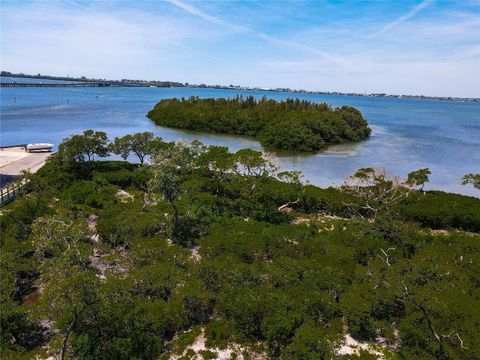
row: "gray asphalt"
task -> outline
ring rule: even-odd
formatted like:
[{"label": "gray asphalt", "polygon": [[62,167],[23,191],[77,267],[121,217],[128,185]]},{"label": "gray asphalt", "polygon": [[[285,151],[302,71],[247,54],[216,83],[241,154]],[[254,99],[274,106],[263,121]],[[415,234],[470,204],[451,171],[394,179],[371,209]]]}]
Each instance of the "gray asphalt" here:
[{"label": "gray asphalt", "polygon": [[[0,186],[2,187],[11,182],[14,181],[23,170],[27,170],[33,173],[35,172],[44,165],[49,156],[53,154],[52,152],[38,152],[36,153],[30,153],[25,157],[8,163],[0,167]],[[0,154],[1,157],[1,151]]]}]

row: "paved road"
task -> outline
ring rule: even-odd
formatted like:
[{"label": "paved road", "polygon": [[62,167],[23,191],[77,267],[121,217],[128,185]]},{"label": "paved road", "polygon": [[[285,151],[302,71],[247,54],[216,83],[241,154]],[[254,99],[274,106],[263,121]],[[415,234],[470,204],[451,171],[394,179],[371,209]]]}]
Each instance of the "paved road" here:
[{"label": "paved road", "polygon": [[52,155],[51,151],[39,153],[30,153],[25,157],[7,164],[0,167],[0,174],[5,175],[19,175],[22,170],[29,170],[30,172],[34,172],[38,170],[45,162],[48,157]]},{"label": "paved road", "polygon": [[26,153],[26,156],[19,159],[14,157],[15,156],[9,158],[9,155],[7,151],[0,151],[0,156],[3,160],[7,159],[7,161],[2,161],[3,166],[0,166],[0,182],[2,187],[7,183],[15,179],[23,170],[27,170],[31,172],[35,172],[43,166],[48,157],[52,155],[52,152],[48,152]]}]

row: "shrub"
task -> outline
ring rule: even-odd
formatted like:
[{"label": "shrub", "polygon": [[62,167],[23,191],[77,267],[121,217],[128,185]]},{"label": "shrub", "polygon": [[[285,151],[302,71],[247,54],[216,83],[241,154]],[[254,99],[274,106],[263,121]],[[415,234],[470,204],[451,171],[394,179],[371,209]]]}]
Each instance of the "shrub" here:
[{"label": "shrub", "polygon": [[78,181],[72,184],[62,195],[61,199],[75,205],[85,205],[99,209],[103,208],[106,204],[114,202],[114,195],[116,188],[111,186],[107,183],[100,181],[103,179],[96,179],[96,181]]},{"label": "shrub", "polygon": [[419,222],[424,226],[436,229],[456,228],[468,231],[476,232],[480,232],[480,200],[472,197],[438,191],[430,191],[425,194],[421,193],[416,193],[398,207],[399,212],[405,219]]},{"label": "shrub", "polygon": [[120,187],[125,188],[132,186],[132,180],[133,176],[132,172],[126,169],[122,169],[120,170],[104,172],[94,172],[93,176],[94,180],[103,179],[107,181],[108,183],[120,186]]},{"label": "shrub", "polygon": [[151,211],[141,212],[138,204],[117,204],[103,211],[100,215],[97,225],[97,230],[101,239],[112,246],[122,245],[127,246],[130,244],[134,237],[152,237],[160,234],[164,235],[168,232],[165,219],[159,212]]},{"label": "shrub", "polygon": [[233,331],[224,320],[211,320],[207,325],[205,330],[205,334],[207,339],[206,346],[211,348],[216,347],[222,349],[227,347],[229,341],[233,336]]},{"label": "shrub", "polygon": [[325,333],[323,329],[304,324],[296,330],[293,340],[281,353],[280,359],[291,360],[307,360],[326,359],[330,358],[330,350],[331,346],[326,338]]}]

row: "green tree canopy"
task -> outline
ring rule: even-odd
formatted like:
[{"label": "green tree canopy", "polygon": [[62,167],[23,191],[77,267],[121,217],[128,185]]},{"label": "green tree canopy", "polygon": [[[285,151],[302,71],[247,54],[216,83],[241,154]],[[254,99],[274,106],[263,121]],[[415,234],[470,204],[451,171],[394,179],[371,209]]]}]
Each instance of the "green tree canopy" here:
[{"label": "green tree canopy", "polygon": [[138,158],[141,165],[143,165],[144,161],[147,156],[151,156],[164,144],[160,137],[155,137],[152,132],[142,132],[140,133],[129,134],[122,137],[116,137],[114,141],[111,145],[111,148],[114,153],[121,156],[125,161],[127,159],[130,153],[134,153]]},{"label": "green tree canopy", "polygon": [[462,179],[462,185],[471,184],[477,189],[480,189],[480,174],[476,174],[470,173],[472,174],[466,174]]},{"label": "green tree canopy", "polygon": [[107,134],[105,132],[89,130],[85,130],[82,135],[73,135],[63,140],[58,149],[58,157],[63,161],[67,163],[82,162],[86,160],[90,161],[94,160],[94,156],[105,157],[109,155],[108,140]]},{"label": "green tree canopy", "polygon": [[147,115],[158,125],[210,132],[246,135],[258,137],[262,144],[269,148],[296,151],[316,151],[328,144],[350,141],[364,140],[370,136],[371,130],[362,115],[357,109],[347,106],[333,110],[328,104],[320,104],[298,99],[287,99],[278,101],[264,97],[256,99],[252,96],[245,97],[239,96],[234,98],[202,99],[194,96],[187,99],[162,99]]}]

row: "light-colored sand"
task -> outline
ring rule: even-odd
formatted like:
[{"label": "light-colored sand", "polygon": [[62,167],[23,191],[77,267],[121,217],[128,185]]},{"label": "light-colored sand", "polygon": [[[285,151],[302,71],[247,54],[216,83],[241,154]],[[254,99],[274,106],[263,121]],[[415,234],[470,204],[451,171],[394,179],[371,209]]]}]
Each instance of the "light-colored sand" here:
[{"label": "light-colored sand", "polygon": [[23,170],[27,170],[31,172],[36,172],[44,164],[48,157],[52,155],[52,152],[37,152],[29,153],[20,148],[12,148],[10,149],[0,150],[0,174],[5,175],[19,175]]},{"label": "light-colored sand", "polygon": [[373,345],[366,342],[357,341],[357,340],[353,338],[350,334],[346,334],[341,344],[340,343],[340,348],[336,350],[336,354],[342,356],[346,355],[350,355],[359,356],[361,351],[367,352],[375,357],[380,360],[385,359],[385,355],[381,352],[375,349]]},{"label": "light-colored sand", "polygon": [[[203,360],[204,358],[201,353],[203,351],[209,351],[215,354],[215,359],[220,360],[228,360],[234,358],[238,360],[250,359],[251,360],[263,360],[267,359],[266,354],[258,352],[250,351],[236,343],[231,343],[224,349],[206,347],[206,341],[205,330],[203,327],[200,334],[191,345],[187,346],[181,355],[172,354],[169,358],[172,360],[178,360],[186,357],[189,350],[195,354],[189,359],[196,360]],[[249,355],[244,356],[245,352]]]}]

